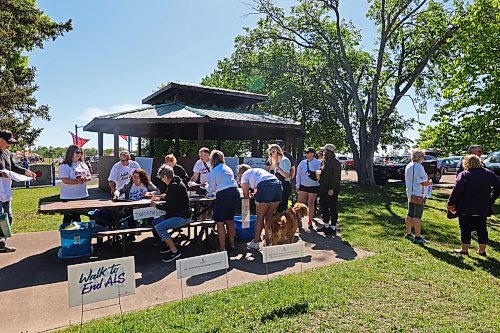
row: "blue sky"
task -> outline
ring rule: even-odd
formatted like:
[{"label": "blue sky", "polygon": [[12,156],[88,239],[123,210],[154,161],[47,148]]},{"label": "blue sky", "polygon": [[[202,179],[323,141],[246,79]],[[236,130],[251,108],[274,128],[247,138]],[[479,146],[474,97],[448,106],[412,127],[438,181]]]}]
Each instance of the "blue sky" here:
[{"label": "blue sky", "polygon": [[[35,145],[67,146],[72,142],[68,131],[74,131],[75,124],[83,126],[96,116],[140,107],[142,99],[152,93],[160,84],[172,81],[196,83],[215,69],[218,60],[232,54],[235,36],[243,34],[243,27],[254,27],[259,16],[247,14],[251,11],[246,3],[252,1],[228,0],[95,0],[77,1],[55,0],[38,0],[39,7],[48,15],[57,21],[73,20],[73,31],[54,41],[47,42],[45,48],[30,53],[30,63],[37,68],[37,84],[41,87],[36,94],[39,104],[49,104],[51,111],[52,121],[35,121],[34,125],[45,129]],[[374,27],[365,17],[367,5],[365,0],[349,0],[342,3],[342,11],[345,18],[352,19],[355,25],[363,29],[363,36],[367,48],[371,48],[375,35]],[[80,129],[79,136],[92,139],[86,146],[97,147],[97,133],[84,132]],[[405,115],[416,116],[410,101],[403,101],[399,107]],[[112,148],[112,135],[104,135],[105,148]],[[416,131],[409,131],[407,136],[414,139],[417,135]],[[277,1],[285,5],[294,1]]]}]

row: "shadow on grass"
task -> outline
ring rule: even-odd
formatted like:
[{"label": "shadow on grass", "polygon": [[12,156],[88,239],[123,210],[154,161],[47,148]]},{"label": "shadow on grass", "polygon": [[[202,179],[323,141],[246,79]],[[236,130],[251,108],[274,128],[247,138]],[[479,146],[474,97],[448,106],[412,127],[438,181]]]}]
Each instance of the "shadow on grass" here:
[{"label": "shadow on grass", "polygon": [[494,276],[494,277],[499,278],[500,276],[500,262],[496,259],[491,257],[483,258],[472,257],[478,267]]},{"label": "shadow on grass", "polygon": [[461,269],[473,271],[475,269],[470,265],[464,262],[464,258],[462,256],[456,255],[442,251],[436,249],[425,245],[422,245],[422,249],[423,248],[428,251],[431,255],[438,259]]},{"label": "shadow on grass", "polygon": [[308,312],[308,303],[298,303],[293,305],[277,309],[272,310],[270,313],[264,314],[261,318],[261,322],[263,323],[274,320],[277,318],[290,317],[292,317],[303,314]]}]

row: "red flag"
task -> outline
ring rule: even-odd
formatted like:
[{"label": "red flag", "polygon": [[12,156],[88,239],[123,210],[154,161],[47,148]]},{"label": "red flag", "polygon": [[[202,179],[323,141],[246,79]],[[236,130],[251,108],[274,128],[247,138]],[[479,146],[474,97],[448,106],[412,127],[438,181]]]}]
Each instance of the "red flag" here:
[{"label": "red flag", "polygon": [[91,139],[86,139],[79,136],[78,135],[78,139],[75,134],[70,131],[69,133],[71,134],[73,142],[73,144],[80,146],[78,147],[84,147],[82,146],[90,140]]},{"label": "red flag", "polygon": [[122,135],[119,136],[124,140],[128,142],[128,136]]}]

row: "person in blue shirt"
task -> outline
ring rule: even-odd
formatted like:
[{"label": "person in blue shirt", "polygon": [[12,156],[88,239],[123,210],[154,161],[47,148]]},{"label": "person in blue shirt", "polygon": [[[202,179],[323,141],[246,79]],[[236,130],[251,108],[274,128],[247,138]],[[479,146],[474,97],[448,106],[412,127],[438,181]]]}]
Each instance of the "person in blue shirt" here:
[{"label": "person in blue shirt", "polygon": [[225,243],[227,235],[229,243],[229,248],[234,250],[235,246],[234,242],[235,236],[234,216],[237,208],[240,203],[240,195],[238,190],[238,186],[231,168],[226,165],[224,155],[221,151],[213,150],[210,155],[210,164],[211,170],[208,179],[208,184],[207,193],[216,193],[216,201],[213,215],[213,219],[217,224],[217,229],[219,241],[219,251],[225,251],[226,247]]}]

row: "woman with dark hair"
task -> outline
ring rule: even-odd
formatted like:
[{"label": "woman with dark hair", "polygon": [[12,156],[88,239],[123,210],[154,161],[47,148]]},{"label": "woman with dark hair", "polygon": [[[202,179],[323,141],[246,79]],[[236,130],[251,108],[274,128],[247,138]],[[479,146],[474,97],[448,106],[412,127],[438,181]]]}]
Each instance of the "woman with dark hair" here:
[{"label": "woman with dark hair", "polygon": [[219,250],[224,252],[226,248],[225,243],[227,234],[229,242],[229,248],[234,250],[235,246],[234,242],[235,234],[234,217],[236,209],[241,202],[237,184],[232,169],[225,164],[224,154],[221,151],[213,150],[210,155],[210,163],[211,171],[208,178],[208,193],[216,192],[216,201],[213,215],[213,219],[217,224],[217,229],[219,241]]},{"label": "woman with dark hair", "polygon": [[158,189],[151,181],[149,176],[145,170],[138,168],[132,174],[130,178],[130,182],[126,184],[120,189],[115,191],[113,199],[118,199],[122,195],[124,195],[126,200],[139,200],[145,198],[150,198],[154,195],[160,193]]},{"label": "woman with dark hair", "polygon": [[340,192],[341,170],[341,165],[335,155],[335,146],[332,144],[326,144],[322,149],[324,152],[324,158],[320,169],[315,172],[319,176],[320,189],[319,187],[320,204],[322,213],[323,225],[318,231],[334,235],[336,234],[336,225],[338,221],[338,197]]},{"label": "woman with dark hair", "polygon": [[[70,145],[67,149],[64,160],[58,169],[59,177],[62,181],[60,194],[60,198],[63,202],[68,201],[85,199],[88,195],[87,187],[86,183],[91,180],[91,173],[84,161],[84,156],[83,151],[78,145]],[[64,214],[63,223],[70,223],[74,221],[80,221],[80,215],[76,212],[69,212]]]},{"label": "woman with dark hair", "polygon": [[317,195],[319,191],[320,185],[317,179],[316,172],[321,166],[321,162],[315,158],[316,150],[310,147],[305,150],[306,159],[302,160],[297,167],[296,182],[296,187],[298,194],[298,202],[308,205],[308,228],[305,232],[309,232],[313,230],[313,221],[315,210],[315,204]]},{"label": "woman with dark hair", "polygon": [[492,215],[492,206],[500,193],[500,182],[493,172],[483,167],[483,164],[478,156],[471,154],[464,157],[463,162],[463,167],[465,171],[460,172],[448,201],[448,209],[453,213],[458,215],[461,237],[461,248],[453,251],[458,254],[467,255],[471,241],[471,232],[475,230],[477,234],[478,245],[479,244],[477,253],[482,256],[486,256],[486,248],[488,241],[488,233],[486,224],[487,218]]}]

